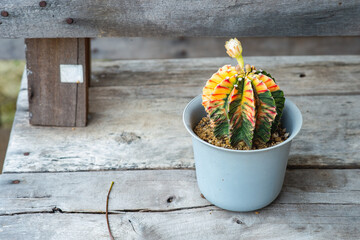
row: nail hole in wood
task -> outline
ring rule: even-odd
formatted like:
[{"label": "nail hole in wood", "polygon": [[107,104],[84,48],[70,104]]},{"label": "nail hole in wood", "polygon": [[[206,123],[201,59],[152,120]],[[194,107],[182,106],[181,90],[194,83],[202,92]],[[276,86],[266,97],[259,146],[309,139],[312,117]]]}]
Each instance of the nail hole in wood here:
[{"label": "nail hole in wood", "polygon": [[305,73],[300,73],[299,77],[302,78],[306,76]]},{"label": "nail hole in wood", "polygon": [[172,196],[168,198],[167,201],[169,203],[173,202],[173,201],[175,197],[173,196]]},{"label": "nail hole in wood", "polygon": [[73,24],[74,22],[75,21],[71,18],[67,18],[66,21],[68,24]]},{"label": "nail hole in wood", "polygon": [[41,1],[40,3],[39,1],[39,6],[42,7],[46,7],[47,6],[47,2],[45,1]]},{"label": "nail hole in wood", "polygon": [[8,17],[9,15],[10,14],[6,11],[1,11],[1,16],[4,17]]}]

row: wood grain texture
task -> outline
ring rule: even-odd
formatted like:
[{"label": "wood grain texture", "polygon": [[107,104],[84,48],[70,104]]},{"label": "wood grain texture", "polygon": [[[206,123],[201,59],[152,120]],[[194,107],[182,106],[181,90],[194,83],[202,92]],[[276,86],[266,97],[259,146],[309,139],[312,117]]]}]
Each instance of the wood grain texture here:
[{"label": "wood grain texture", "polygon": [[[18,108],[4,166],[3,172],[43,172],[95,170],[173,168],[194,168],[191,140],[188,134],[184,129],[181,118],[183,109],[191,98],[173,97],[155,98],[137,97],[129,97],[117,88],[102,89],[97,92],[90,88],[90,121],[87,127],[74,129],[33,127],[28,125],[28,113],[26,103],[26,92],[22,91],[19,96],[19,102],[23,102]],[[294,168],[302,167],[311,168],[355,168],[360,166],[359,143],[359,113],[357,105],[360,96],[324,96],[288,97],[298,105],[303,114],[304,122],[301,133],[295,138],[293,142],[288,166]],[[345,117],[344,121],[338,121]]]},{"label": "wood grain texture", "polygon": [[[131,38],[124,37],[120,38],[100,38],[92,39],[93,59],[109,59],[116,60],[125,59],[159,59],[221,57],[226,56],[224,49],[224,44],[230,37],[221,37],[217,38],[211,37],[168,37],[164,38],[142,37]],[[339,36],[333,37],[247,37],[239,36],[246,56],[286,56],[290,55],[294,56],[301,55],[360,55],[360,37],[353,36],[349,37]],[[18,41],[4,39],[0,39],[0,44],[14,45],[6,51],[0,49],[0,55],[2,58],[15,59],[21,58],[21,55],[15,46],[19,46]]]},{"label": "wood grain texture", "polygon": [[[356,0],[350,0],[341,2],[333,0],[329,1],[320,0],[312,1],[303,1],[291,0],[287,1],[263,0],[249,2],[244,0],[234,1],[207,0],[203,1],[184,1],[172,0],[168,1],[152,0],[147,1],[137,0],[125,0],[121,1],[113,0],[100,1],[96,0],[79,0],[75,1],[57,0],[48,1],[46,8],[40,8],[38,1],[30,0],[3,0],[0,6],[2,10],[7,10],[10,16],[1,18],[0,33],[0,38],[12,38],[23,37],[27,38],[92,37],[145,36],[341,36],[360,35],[360,30],[357,24],[360,20],[360,6]],[[67,18],[73,18],[75,23],[69,24],[65,23]]]},{"label": "wood grain texture", "polygon": [[[108,239],[104,212],[107,190],[111,181],[115,181],[110,200],[110,222],[115,237],[119,239],[276,239],[356,239],[360,233],[360,207],[359,170],[288,170],[282,192],[274,203],[258,212],[238,213],[221,210],[211,205],[201,197],[196,185],[195,172],[191,170],[149,170],[145,171],[91,172],[66,173],[6,174],[0,176],[0,239],[7,239],[45,239]],[[167,202],[168,197],[173,197],[173,201]],[[13,180],[19,180],[19,184],[14,184]]]},{"label": "wood grain texture", "polygon": [[[224,58],[198,58],[157,60],[107,61],[100,61],[93,65],[93,69],[91,81],[91,86],[96,87],[121,86],[127,89],[134,89],[130,92],[142,91],[145,95],[146,88],[139,88],[139,86],[157,86],[161,88],[168,86],[172,88],[177,87],[176,91],[180,91],[185,96],[191,97],[200,94],[205,81],[215,72],[221,67],[227,64],[237,65],[236,61],[228,57]],[[251,64],[272,74],[287,96],[322,95],[332,95],[360,93],[360,74],[359,70],[360,60],[360,56],[298,56],[294,57],[278,56],[271,57],[244,57],[245,63]],[[159,98],[158,94],[173,96],[173,91],[148,91],[147,96],[151,94]]]},{"label": "wood grain texture", "polygon": [[[89,61],[89,52],[89,39],[78,39],[26,39],[26,53],[27,67],[29,106],[30,122],[32,125],[53,126],[66,126],[70,127],[81,126],[85,126],[87,119],[87,93],[89,73],[88,71]],[[60,64],[82,65],[84,73],[84,83],[62,83],[60,80]]]},{"label": "wood grain texture", "polygon": [[[191,140],[182,123],[182,111],[191,98],[200,93],[205,81],[216,69],[210,65],[202,80],[195,73],[199,66],[190,64],[187,60],[158,60],[156,61],[136,61],[100,62],[94,63],[92,85],[90,89],[90,119],[87,127],[74,129],[60,128],[43,128],[28,125],[28,110],[26,84],[22,85],[18,100],[18,109],[16,114],[3,172],[44,172],[123,169],[194,168]],[[359,110],[360,93],[359,71],[355,68],[360,63],[359,57],[342,57],[336,61],[331,57],[289,57],[275,58],[280,70],[274,75],[290,99],[297,104],[303,115],[304,123],[300,133],[293,141],[288,167],[293,168],[358,168],[360,164],[360,139]],[[255,57],[248,62],[257,62],[261,66],[275,69],[273,58]],[[307,63],[306,77],[299,78],[301,61]],[[327,73],[329,68],[339,68],[339,72],[330,70],[339,77],[335,79]],[[188,78],[185,72],[194,72],[195,78]],[[210,59],[197,59],[206,66]],[[109,87],[106,79],[119,86]],[[290,74],[286,75],[282,64],[286,65]],[[215,59],[216,63],[226,62],[226,59]],[[148,70],[157,65],[157,70]],[[100,76],[104,73],[108,78]],[[119,66],[125,71],[120,71]]]},{"label": "wood grain texture", "polygon": [[[137,171],[78,172],[74,173],[37,173],[15,174],[4,174],[0,176],[0,215],[9,215],[39,212],[51,212],[54,207],[59,208],[63,212],[98,213],[103,213],[108,189],[111,182],[115,182],[111,194],[109,211],[113,213],[124,211],[166,211],[171,211],[212,206],[207,200],[203,199],[197,185],[194,170],[141,170]],[[307,204],[360,205],[360,170],[314,169],[296,169],[287,171],[281,194],[269,208],[270,210],[274,205],[293,204]]]},{"label": "wood grain texture", "polygon": [[[309,205],[288,205],[275,206],[271,211],[266,209],[257,214],[253,212],[245,213],[238,213],[218,210],[211,207],[202,209],[196,209],[163,213],[151,213],[129,212],[110,215],[110,223],[115,239],[135,239],[158,240],[166,239],[185,240],[191,239],[206,240],[229,239],[229,240],[246,239],[254,240],[259,239],[279,240],[298,239],[309,240],[344,239],[357,240],[360,233],[358,226],[360,222],[359,213],[359,206],[347,205],[336,206],[323,204]],[[69,213],[65,214],[57,213],[46,213],[42,214],[32,214],[8,216],[0,216],[0,238],[17,240],[28,239],[53,240],[71,239],[88,240],[109,239],[104,214],[79,214]]]},{"label": "wood grain texture", "polygon": [[89,106],[88,91],[90,79],[91,71],[91,55],[90,38],[79,38],[78,41],[78,63],[76,64],[80,64],[83,66],[84,74],[84,83],[76,84],[77,90],[76,116],[75,127],[85,127],[87,123],[88,111]]}]

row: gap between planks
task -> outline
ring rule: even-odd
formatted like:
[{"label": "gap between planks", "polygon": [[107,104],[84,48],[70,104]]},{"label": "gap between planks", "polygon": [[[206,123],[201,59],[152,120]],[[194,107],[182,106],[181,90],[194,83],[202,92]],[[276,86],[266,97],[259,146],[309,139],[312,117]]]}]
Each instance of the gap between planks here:
[{"label": "gap between planks", "polygon": [[[165,210],[141,209],[123,209],[107,211],[109,215],[122,215],[126,213],[165,213],[178,212],[190,210],[203,209],[207,211],[228,211],[219,208],[212,204],[207,205],[190,207],[177,208]],[[107,212],[97,212],[75,211],[64,211],[60,209],[55,206],[52,211],[34,211],[24,212],[10,213],[8,214],[4,213],[0,214],[0,216],[15,216],[19,215],[44,214],[70,214],[105,215]],[[348,203],[277,203],[275,204],[285,208],[288,206],[306,207],[307,206],[360,206],[360,204]],[[261,209],[257,210],[251,212],[261,211],[267,209],[265,208],[272,206],[270,205]]]},{"label": "gap between planks", "polygon": [[[189,210],[198,209],[207,209],[207,208],[212,211],[223,211],[212,204],[206,204],[208,205],[190,207],[186,207],[169,209],[165,210],[145,209],[126,209],[114,210],[108,211],[108,214],[112,214],[114,215],[118,214],[131,213],[137,213],[135,212],[144,213],[161,213],[172,212]],[[107,213],[105,212],[98,212],[92,211],[94,212],[78,211],[63,211],[63,210],[59,208],[55,207],[53,207],[52,211],[37,211],[21,212],[11,213],[5,214],[7,213],[1,213],[0,216],[12,216],[30,214],[54,214],[58,213],[63,214],[97,214],[104,215]],[[355,205],[353,204],[334,204],[337,205]],[[323,205],[327,205],[325,204],[320,204]]]},{"label": "gap between planks", "polygon": [[[163,213],[156,213],[136,212],[110,215],[110,222],[114,236],[118,239],[183,239],[206,239],[210,240],[221,239],[271,239],[275,240],[300,239],[358,239],[360,229],[357,227],[360,219],[358,206],[341,206],[337,207],[324,205],[292,206],[281,206],[259,210],[257,214],[253,212],[241,213],[217,210],[209,208]],[[1,223],[0,228],[0,238],[9,239],[23,239],[24,234],[31,239],[35,239],[39,236],[43,239],[108,239],[105,217],[101,214],[28,214],[17,216],[0,216]]]},{"label": "gap between planks", "polygon": [[[107,194],[107,186],[111,180],[115,182],[110,198],[110,212],[117,212],[121,211],[130,212],[147,211],[162,212],[210,207],[211,203],[201,197],[201,193],[197,185],[195,170],[157,170],[154,171],[91,172],[57,173],[4,174],[0,176],[0,214],[10,215],[15,213],[34,212],[46,212],[91,213],[103,213]],[[309,204],[336,205],[359,205],[360,187],[359,170],[321,170],[305,169],[303,170],[287,170],[282,190],[278,198],[267,209],[271,209],[277,206]],[[225,182],[230,179],[225,178]]]}]

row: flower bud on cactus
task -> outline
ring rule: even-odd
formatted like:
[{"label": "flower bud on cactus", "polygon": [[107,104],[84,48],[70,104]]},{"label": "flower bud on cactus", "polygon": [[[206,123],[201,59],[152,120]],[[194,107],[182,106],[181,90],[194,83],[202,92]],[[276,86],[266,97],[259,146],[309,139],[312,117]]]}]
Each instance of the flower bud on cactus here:
[{"label": "flower bud on cactus", "polygon": [[238,62],[241,69],[244,67],[244,63],[242,55],[242,47],[240,41],[235,38],[234,39],[230,39],[230,40],[226,42],[225,47],[227,51],[227,53],[230,57],[235,58],[236,58]]},{"label": "flower bud on cactus", "polygon": [[251,148],[254,140],[258,140],[264,143],[269,141],[272,133],[276,131],[279,125],[285,101],[284,95],[269,73],[261,70],[257,71],[254,66],[246,65],[244,70],[244,64],[242,56],[242,50],[241,43],[236,39],[231,39],[226,43],[225,47],[229,56],[237,59],[239,65],[235,67],[228,65],[221,67],[207,82],[203,90],[202,103],[210,119],[210,123],[213,129],[214,135],[219,138],[225,137],[229,138],[231,145],[235,147],[242,141]]}]

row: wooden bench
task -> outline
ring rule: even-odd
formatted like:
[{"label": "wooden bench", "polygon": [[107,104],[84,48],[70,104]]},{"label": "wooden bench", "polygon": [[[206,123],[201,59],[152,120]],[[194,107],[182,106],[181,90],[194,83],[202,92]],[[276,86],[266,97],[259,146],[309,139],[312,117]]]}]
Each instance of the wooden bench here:
[{"label": "wooden bench", "polygon": [[[238,213],[221,210],[202,198],[197,186],[190,138],[183,127],[181,119],[182,111],[189,100],[200,93],[206,79],[222,65],[234,62],[229,58],[215,58],[167,60],[93,61],[90,74],[89,38],[105,36],[180,36],[263,36],[360,35],[359,23],[359,4],[354,1],[322,3],[262,1],[258,4],[226,1],[193,1],[191,5],[186,1],[86,1],[75,1],[55,0],[44,3],[28,0],[0,3],[0,11],[8,11],[7,18],[2,13],[0,29],[1,37],[15,37],[38,38],[27,40],[27,64],[18,98],[17,109],[3,171],[0,177],[0,239],[108,239],[108,234],[104,212],[107,194],[111,181],[115,182],[110,198],[110,223],[115,239],[355,239],[360,235],[360,139],[359,110],[360,92],[360,56],[246,57],[245,61],[267,70],[275,77],[289,99],[293,100],[303,112],[304,124],[300,135],[294,140],[283,190],[274,203],[258,212]],[[60,64],[83,66],[83,83],[60,83]],[[69,126],[65,127],[44,127],[35,125]],[[51,39],[67,36],[74,39]],[[45,95],[37,95],[46,89]]]}]

